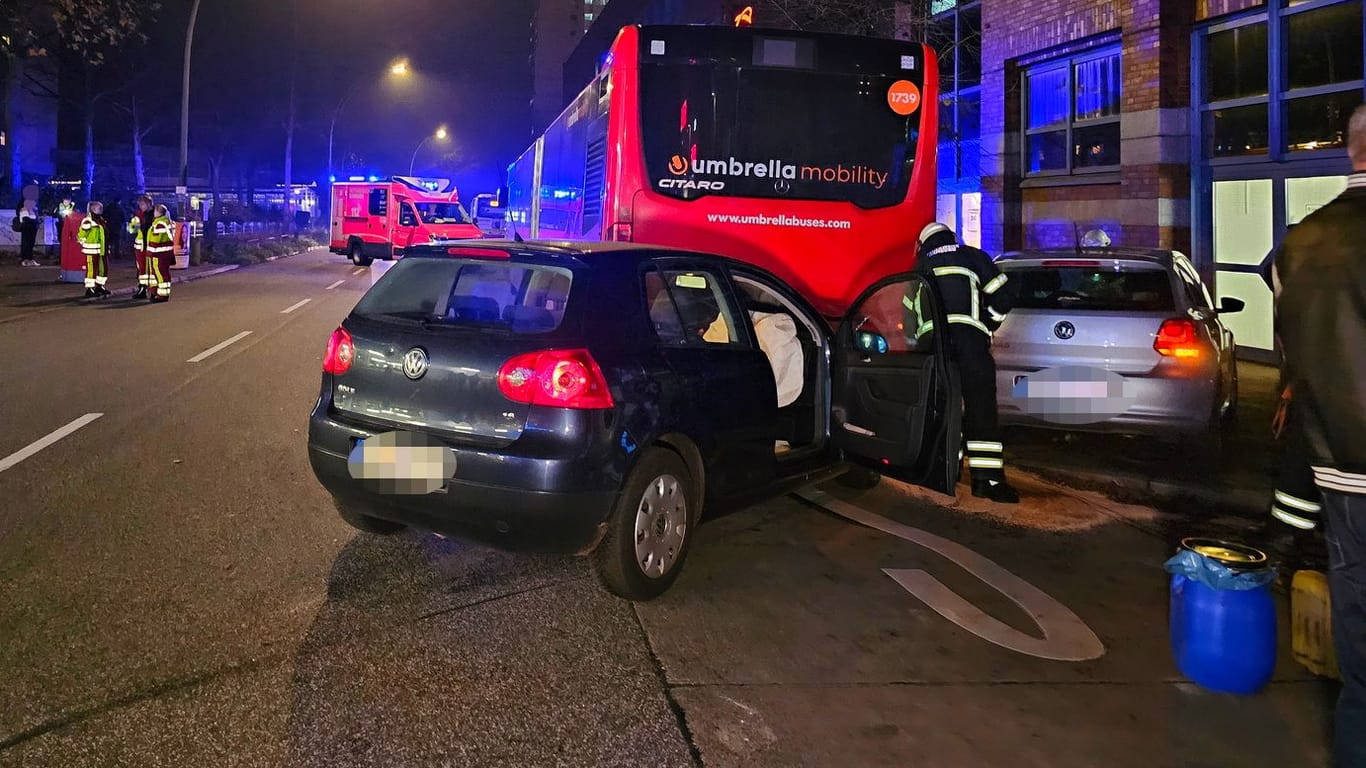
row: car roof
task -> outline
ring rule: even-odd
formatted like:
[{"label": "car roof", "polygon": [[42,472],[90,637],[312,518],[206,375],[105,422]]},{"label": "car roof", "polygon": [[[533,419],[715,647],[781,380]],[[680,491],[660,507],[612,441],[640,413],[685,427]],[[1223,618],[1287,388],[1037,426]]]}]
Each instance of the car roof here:
[{"label": "car roof", "polygon": [[627,263],[636,262],[662,255],[675,255],[737,265],[744,263],[725,257],[708,253],[647,244],[604,241],[521,240],[501,238],[496,239],[458,240],[417,245],[411,248],[409,255],[431,257],[446,256],[445,249],[449,247],[497,250],[519,255],[553,259],[558,258],[576,262],[584,267],[604,256]]},{"label": "car roof", "polygon": [[1143,261],[1170,268],[1176,260],[1176,252],[1169,249],[1158,249],[1108,246],[1102,247],[1028,249],[1003,253],[996,260],[997,262],[1082,259],[1086,260]]}]

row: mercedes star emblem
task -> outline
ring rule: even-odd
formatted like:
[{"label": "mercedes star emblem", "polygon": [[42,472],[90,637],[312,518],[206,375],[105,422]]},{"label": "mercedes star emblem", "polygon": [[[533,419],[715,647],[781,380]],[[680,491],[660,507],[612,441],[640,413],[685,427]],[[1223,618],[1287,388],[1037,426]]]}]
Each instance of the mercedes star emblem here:
[{"label": "mercedes star emblem", "polygon": [[402,365],[404,375],[411,380],[417,380],[423,377],[428,369],[429,363],[427,353],[422,348],[413,348],[404,355]]},{"label": "mercedes star emblem", "polygon": [[1062,340],[1067,340],[1074,337],[1076,330],[1073,324],[1063,320],[1055,325],[1053,331],[1056,337]]}]

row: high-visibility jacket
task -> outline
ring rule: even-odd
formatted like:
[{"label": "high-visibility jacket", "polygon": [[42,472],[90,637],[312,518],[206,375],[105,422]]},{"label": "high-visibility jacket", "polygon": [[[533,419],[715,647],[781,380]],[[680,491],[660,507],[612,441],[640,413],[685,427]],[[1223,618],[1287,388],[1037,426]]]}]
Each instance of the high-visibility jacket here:
[{"label": "high-visibility jacket", "polygon": [[173,253],[174,247],[174,226],[170,218],[165,216],[154,219],[147,235],[147,254],[154,256],[167,256]]},{"label": "high-visibility jacket", "polygon": [[90,256],[100,256],[105,254],[106,248],[105,230],[103,225],[91,216],[87,215],[82,221],[77,236],[84,254]]},{"label": "high-visibility jacket", "polygon": [[127,225],[126,229],[128,233],[134,235],[135,240],[134,245],[136,250],[140,251],[144,249],[145,244],[141,218],[138,214],[134,214]]},{"label": "high-visibility jacket", "polygon": [[[1008,279],[985,252],[969,246],[952,244],[936,248],[922,254],[915,267],[915,272],[933,279],[939,289],[947,321],[950,325],[974,329],[987,338],[999,327],[1013,303],[1013,290],[1007,290]],[[917,337],[933,328],[918,327]],[[917,297],[912,297],[906,308],[911,309]]]}]

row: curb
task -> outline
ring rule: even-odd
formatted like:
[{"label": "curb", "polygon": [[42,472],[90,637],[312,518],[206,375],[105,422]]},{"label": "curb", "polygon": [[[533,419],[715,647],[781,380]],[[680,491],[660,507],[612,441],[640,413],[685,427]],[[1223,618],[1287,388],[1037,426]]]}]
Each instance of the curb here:
[{"label": "curb", "polygon": [[1188,502],[1212,509],[1224,510],[1250,516],[1260,516],[1265,514],[1271,498],[1272,489],[1213,487],[1186,481],[1157,480],[1133,473],[1076,469],[1061,469],[1055,466],[1036,465],[1030,462],[1017,460],[1014,465],[1055,482],[1075,488],[1104,492],[1119,491],[1140,496],[1140,500],[1169,502]]},{"label": "curb", "polygon": [[[172,285],[189,282],[226,273],[240,269],[242,265],[233,264],[217,267],[192,274],[172,277],[171,281]],[[128,296],[136,292],[136,287],[125,287],[111,292],[111,296]]]}]

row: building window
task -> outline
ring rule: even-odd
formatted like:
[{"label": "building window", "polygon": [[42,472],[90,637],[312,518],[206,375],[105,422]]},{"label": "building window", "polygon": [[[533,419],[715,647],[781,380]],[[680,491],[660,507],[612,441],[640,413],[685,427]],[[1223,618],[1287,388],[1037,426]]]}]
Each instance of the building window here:
[{"label": "building window", "polygon": [[[1366,81],[1366,56],[1362,50],[1366,31],[1362,0],[1279,0],[1271,11],[1213,27],[1203,35],[1201,114],[1205,156],[1211,158],[1266,157],[1276,161],[1318,150],[1340,151],[1346,142],[1346,126],[1353,108],[1362,102]],[[1273,48],[1272,40],[1280,40],[1279,49]]]},{"label": "building window", "polygon": [[1285,100],[1282,111],[1285,150],[1296,151],[1344,147],[1346,143],[1346,128],[1352,112],[1362,100],[1363,61],[1363,25],[1361,0],[1309,10],[1286,17]]},{"label": "building window", "polygon": [[1120,53],[1116,48],[1034,66],[1024,73],[1025,131],[1024,171],[1026,175],[1055,175],[1114,170],[1120,166],[1120,112],[1122,75]]},{"label": "building window", "polygon": [[981,5],[974,0],[945,0],[931,5],[932,17],[927,28],[927,41],[939,56],[941,95],[939,121],[938,177],[942,181],[952,182],[961,179],[976,179],[980,174]]}]

